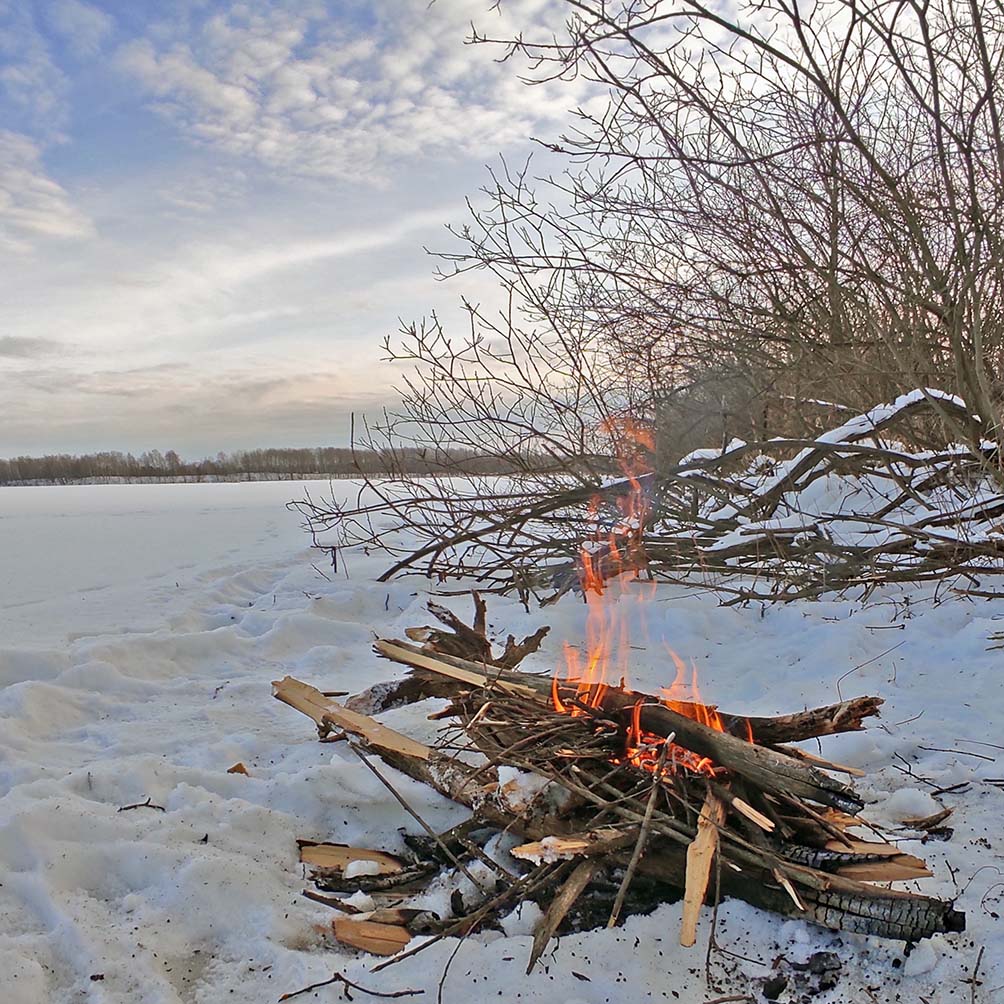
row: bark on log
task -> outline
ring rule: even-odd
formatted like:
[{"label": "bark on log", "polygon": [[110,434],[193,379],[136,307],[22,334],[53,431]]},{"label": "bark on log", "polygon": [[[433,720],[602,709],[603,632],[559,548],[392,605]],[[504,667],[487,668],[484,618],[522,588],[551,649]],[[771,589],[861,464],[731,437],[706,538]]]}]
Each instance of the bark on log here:
[{"label": "bark on log", "polygon": [[[783,872],[795,885],[805,910],[800,910],[770,870],[747,866],[739,873],[726,866],[717,871],[721,896],[741,899],[757,907],[790,917],[806,920],[827,928],[912,942],[940,933],[965,931],[965,914],[955,910],[952,903],[910,893],[879,888],[857,881],[836,876],[825,876],[827,884],[804,881],[810,869],[796,869],[784,864]],[[683,886],[686,869],[686,848],[666,845],[648,852],[640,863],[639,872],[677,886]],[[709,899],[716,894],[713,881]]]}]

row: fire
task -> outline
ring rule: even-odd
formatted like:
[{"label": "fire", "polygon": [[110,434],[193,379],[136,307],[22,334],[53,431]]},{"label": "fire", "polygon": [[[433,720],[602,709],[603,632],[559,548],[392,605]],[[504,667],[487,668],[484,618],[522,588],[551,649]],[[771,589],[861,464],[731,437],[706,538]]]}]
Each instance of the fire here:
[{"label": "fire", "polygon": [[[602,525],[603,498],[595,497],[590,509],[596,528],[591,538],[582,544],[579,561],[580,581],[588,608],[585,652],[566,643],[564,680],[555,675],[552,682],[552,702],[557,711],[577,718],[602,707],[603,699],[612,686],[627,691],[631,614],[635,612],[645,638],[645,600],[656,584],[640,583],[638,570],[645,567],[643,536],[650,517],[650,494],[641,480],[645,475],[644,462],[654,449],[652,430],[622,417],[604,422],[603,431],[616,439],[618,458],[626,479],[620,491],[613,494],[617,512],[612,524]],[[624,758],[643,770],[672,772],[682,769],[713,775],[723,770],[710,761],[643,729],[641,722],[643,705],[641,699],[633,706],[625,744]],[[696,664],[689,666],[669,646],[665,647],[676,671],[672,684],[661,691],[661,704],[718,732],[727,731],[716,708],[703,702],[698,685]],[[747,721],[748,738],[752,743],[752,733]]]}]

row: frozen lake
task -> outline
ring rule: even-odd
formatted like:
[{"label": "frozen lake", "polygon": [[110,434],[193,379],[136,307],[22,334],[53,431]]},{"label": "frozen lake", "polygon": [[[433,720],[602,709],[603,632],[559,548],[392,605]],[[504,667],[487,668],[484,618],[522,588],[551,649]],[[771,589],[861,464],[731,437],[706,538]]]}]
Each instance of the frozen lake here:
[{"label": "frozen lake", "polygon": [[[329,494],[329,481],[12,487],[0,488],[0,645],[21,648],[57,646],[82,635],[155,629],[188,606],[192,593],[232,569],[281,561],[286,564],[309,544],[298,514],[285,509],[285,504],[309,491],[315,498]],[[335,482],[336,490],[347,495],[355,489],[351,482]]]}]

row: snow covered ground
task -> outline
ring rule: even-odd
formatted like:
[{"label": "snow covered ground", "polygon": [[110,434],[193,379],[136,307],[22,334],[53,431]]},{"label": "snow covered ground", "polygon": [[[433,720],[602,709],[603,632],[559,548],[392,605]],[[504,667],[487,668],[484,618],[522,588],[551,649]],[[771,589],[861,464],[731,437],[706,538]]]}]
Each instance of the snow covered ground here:
[{"label": "snow covered ground", "polygon": [[[781,1001],[799,1001],[813,980],[797,967],[817,952],[834,952],[841,966],[837,986],[815,998],[823,1003],[1004,1001],[1002,790],[1004,747],[1004,654],[990,637],[1004,628],[1004,601],[947,599],[938,606],[918,592],[875,595],[867,607],[835,602],[743,609],[721,609],[708,594],[668,588],[631,608],[638,631],[631,682],[643,687],[668,683],[665,644],[699,665],[704,699],[754,714],[769,714],[870,692],[887,698],[881,728],[824,741],[824,754],[870,771],[858,786],[870,801],[869,817],[890,826],[944,806],[953,808],[951,840],[902,843],[927,858],[935,874],[916,888],[952,899],[968,914],[969,932],[926,942],[904,957],[903,945],[826,932],[727,902],[719,912],[716,949],[704,962],[711,917],[703,917],[697,950],[678,948],[679,903],[617,928],[563,937],[531,977],[523,977],[533,916],[511,917],[502,934],[444,943],[375,975],[372,960],[339,947],[322,933],[333,912],[299,897],[304,884],[294,841],[298,836],[401,851],[399,828],[416,832],[416,825],[347,749],[317,743],[310,721],[270,698],[270,681],[289,672],[324,689],[355,691],[399,673],[370,654],[371,639],[427,622],[421,581],[376,584],[380,556],[350,555],[348,571],[329,581],[315,570],[296,516],[282,508],[304,485],[253,483],[0,489],[0,1003],[5,1004],[218,1004],[222,1001],[266,1002],[337,972],[383,993],[414,987],[435,1001],[446,962],[457,951],[441,989],[441,1000],[594,1004],[669,1000],[692,1004],[748,993],[754,1000],[775,966],[791,976]],[[551,668],[564,641],[582,638],[585,607],[568,595],[554,608],[526,613],[513,601],[492,599],[489,620],[499,632],[525,633],[546,622],[554,628],[534,667]],[[398,787],[432,824],[446,828],[462,811],[413,782],[400,778]],[[420,738],[430,730],[424,705],[391,713],[388,722]],[[296,1000],[344,1001],[343,991],[329,986]],[[118,811],[146,800],[163,807]],[[239,760],[251,776],[226,773]]]}]

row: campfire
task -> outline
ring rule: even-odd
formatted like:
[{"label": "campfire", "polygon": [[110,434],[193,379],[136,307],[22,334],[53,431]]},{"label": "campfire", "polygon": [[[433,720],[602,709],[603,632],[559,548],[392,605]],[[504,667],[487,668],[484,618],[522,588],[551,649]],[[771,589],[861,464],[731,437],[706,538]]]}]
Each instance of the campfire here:
[{"label": "campfire", "polygon": [[[877,885],[930,876],[923,860],[900,851],[862,817],[863,801],[850,783],[859,770],[826,760],[791,744],[864,727],[883,702],[872,696],[768,719],[728,713],[701,700],[696,669],[667,647],[666,664],[674,680],[656,696],[628,686],[632,646],[626,608],[655,586],[642,580],[648,491],[630,456],[623,461],[629,490],[616,495],[612,513],[596,508],[596,534],[583,544],[577,565],[579,590],[589,607],[584,648],[564,644],[564,666],[542,676],[518,671],[521,660],[539,649],[548,627],[518,642],[511,635],[498,655],[486,635],[486,604],[476,592],[472,626],[432,601],[428,606],[440,625],[408,629],[408,640],[380,640],[374,647],[379,655],[410,668],[410,676],[393,684],[381,684],[341,705],[288,676],[275,684],[275,697],[313,717],[323,741],[346,741],[425,830],[425,838],[409,838],[411,858],[399,859],[367,849],[311,845],[305,858],[321,888],[338,894],[363,890],[388,900],[368,917],[340,917],[334,924],[336,938],[383,955],[401,952],[416,931],[434,935],[408,954],[447,936],[464,935],[490,924],[528,898],[547,905],[535,932],[528,973],[556,932],[575,927],[617,924],[625,914],[683,898],[680,944],[694,945],[701,905],[730,897],[829,928],[913,942],[939,932],[964,930],[964,917],[949,902]],[[434,833],[371,760],[372,755],[471,809],[470,821],[447,833]],[[432,697],[448,698],[449,706],[432,717],[447,722],[433,748],[393,731],[372,717],[391,708]],[[431,917],[406,908],[407,899],[447,868],[478,890],[476,904],[457,896],[452,917]],[[319,897],[340,911],[351,910],[343,900]],[[499,856],[499,834],[516,843]],[[368,861],[362,876],[345,864]]]},{"label": "campfire", "polygon": [[[446,626],[411,629],[409,639],[377,641],[376,653],[411,668],[408,678],[379,685],[340,704],[289,676],[275,684],[275,697],[312,717],[323,741],[346,741],[392,791],[392,779],[374,764],[374,757],[471,809],[471,820],[452,831],[408,839],[412,856],[403,859],[366,849],[311,845],[305,858],[319,887],[329,893],[367,892],[386,904],[367,916],[340,916],[333,926],[340,941],[381,954],[418,951],[442,937],[464,935],[490,924],[528,898],[547,905],[535,934],[530,969],[555,933],[576,927],[617,924],[626,914],[683,898],[680,944],[694,945],[701,905],[733,896],[774,912],[831,928],[913,942],[936,933],[964,930],[964,917],[948,902],[875,884],[927,877],[925,862],[896,848],[862,818],[863,801],[849,782],[860,771],[833,763],[790,744],[859,728],[880,710],[881,698],[863,697],[783,716],[761,718],[727,713],[700,701],[693,669],[667,652],[676,681],[661,695],[642,694],[606,677],[627,653],[616,622],[594,623],[585,661],[571,655],[556,676],[519,672],[518,661],[540,646],[546,628],[495,655],[485,634],[485,603],[478,596],[473,627],[432,602],[428,608]],[[433,717],[448,723],[433,747],[381,725],[375,714],[429,697],[449,698],[450,704]],[[407,908],[407,899],[445,869],[472,881],[479,894],[473,905],[458,898],[452,917],[432,917]],[[517,840],[503,864],[487,849],[500,833]],[[380,854],[381,866],[358,875],[345,864]],[[310,896],[351,914],[344,900],[311,892]],[[415,948],[405,948],[413,932],[433,935]],[[420,819],[395,790],[404,808]]]}]

